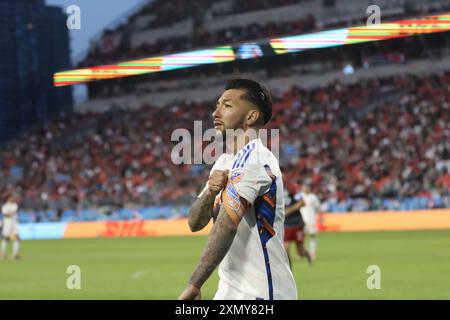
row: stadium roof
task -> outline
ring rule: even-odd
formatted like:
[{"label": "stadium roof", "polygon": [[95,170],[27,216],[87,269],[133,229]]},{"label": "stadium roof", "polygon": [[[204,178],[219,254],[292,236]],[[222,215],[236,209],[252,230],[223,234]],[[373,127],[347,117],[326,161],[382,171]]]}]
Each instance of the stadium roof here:
[{"label": "stadium roof", "polygon": [[[236,60],[254,58],[271,55],[276,55],[301,51],[375,41],[406,37],[417,35],[450,31],[450,12],[442,15],[425,16],[420,18],[401,20],[371,25],[331,30],[307,34],[272,39],[261,42],[251,42],[235,45],[227,45],[206,49],[153,57],[149,57],[106,65],[60,72],[54,74],[54,86],[62,86],[86,83],[94,81],[132,76],[192,67],[203,65],[235,61]],[[270,50],[263,50],[262,46],[269,46]]]}]

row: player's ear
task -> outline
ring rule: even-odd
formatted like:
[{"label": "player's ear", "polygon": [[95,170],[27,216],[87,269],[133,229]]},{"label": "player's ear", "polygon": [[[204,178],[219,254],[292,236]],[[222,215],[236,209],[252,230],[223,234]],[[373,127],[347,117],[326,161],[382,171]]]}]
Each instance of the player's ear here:
[{"label": "player's ear", "polygon": [[254,109],[253,109],[249,111],[247,115],[247,121],[246,121],[248,126],[252,126],[258,123],[260,119],[261,115],[259,111]]}]

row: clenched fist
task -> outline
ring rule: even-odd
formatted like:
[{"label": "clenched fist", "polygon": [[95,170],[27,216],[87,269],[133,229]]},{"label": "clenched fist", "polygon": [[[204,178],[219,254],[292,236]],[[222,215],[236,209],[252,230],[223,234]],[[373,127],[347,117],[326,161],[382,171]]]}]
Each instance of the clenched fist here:
[{"label": "clenched fist", "polygon": [[226,187],[228,180],[229,170],[214,170],[209,177],[208,182],[208,190],[212,195],[216,196],[220,191]]}]

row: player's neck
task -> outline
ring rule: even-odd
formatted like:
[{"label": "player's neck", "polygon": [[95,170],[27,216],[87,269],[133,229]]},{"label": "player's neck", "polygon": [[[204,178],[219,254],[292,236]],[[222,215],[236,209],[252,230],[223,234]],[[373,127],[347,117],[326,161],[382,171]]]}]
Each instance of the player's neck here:
[{"label": "player's neck", "polygon": [[257,139],[259,137],[248,133],[247,135],[248,131],[247,131],[242,134],[236,137],[233,137],[233,140],[228,143],[228,149],[232,151],[234,155],[247,145],[250,141]]}]

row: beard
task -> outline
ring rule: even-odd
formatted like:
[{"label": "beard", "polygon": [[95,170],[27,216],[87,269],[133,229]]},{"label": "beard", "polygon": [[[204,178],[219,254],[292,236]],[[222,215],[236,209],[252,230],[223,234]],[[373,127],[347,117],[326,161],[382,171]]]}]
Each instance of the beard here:
[{"label": "beard", "polygon": [[234,123],[227,125],[224,123],[217,129],[216,130],[217,133],[222,135],[225,139],[227,136],[227,129],[230,133],[231,131],[235,132],[238,130],[244,130],[244,127],[245,119],[240,119]]},{"label": "beard", "polygon": [[225,152],[228,153],[234,153],[232,145],[233,146],[236,140],[236,138],[244,134],[245,134],[244,127],[244,125],[245,119],[239,119],[239,121],[237,121],[233,124],[232,125],[228,125],[222,124],[219,129],[218,127],[216,130],[216,136],[219,136],[221,141],[223,142],[223,146],[225,147]]}]

